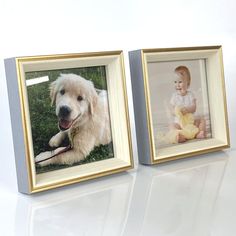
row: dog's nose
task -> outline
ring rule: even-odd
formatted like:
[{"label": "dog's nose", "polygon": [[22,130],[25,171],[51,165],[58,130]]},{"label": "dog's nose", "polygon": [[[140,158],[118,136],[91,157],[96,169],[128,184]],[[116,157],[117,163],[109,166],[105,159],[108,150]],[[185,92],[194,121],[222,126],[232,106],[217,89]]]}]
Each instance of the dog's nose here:
[{"label": "dog's nose", "polygon": [[66,106],[64,106],[60,107],[60,108],[58,116],[61,118],[66,118],[70,115],[71,111],[70,107]]}]

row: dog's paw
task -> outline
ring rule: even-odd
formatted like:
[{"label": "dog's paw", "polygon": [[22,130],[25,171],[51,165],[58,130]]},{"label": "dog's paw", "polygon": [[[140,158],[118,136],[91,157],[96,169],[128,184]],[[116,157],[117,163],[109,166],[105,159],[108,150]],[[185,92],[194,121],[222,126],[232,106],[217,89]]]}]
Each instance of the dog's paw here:
[{"label": "dog's paw", "polygon": [[52,147],[58,147],[60,145],[61,141],[61,139],[59,139],[57,135],[56,135],[52,137],[49,142],[49,146]]},{"label": "dog's paw", "polygon": [[38,155],[35,157],[35,161],[36,165],[41,166],[45,166],[50,164],[51,163],[50,159],[47,159],[51,157],[51,152],[47,151],[48,152],[43,152]]}]

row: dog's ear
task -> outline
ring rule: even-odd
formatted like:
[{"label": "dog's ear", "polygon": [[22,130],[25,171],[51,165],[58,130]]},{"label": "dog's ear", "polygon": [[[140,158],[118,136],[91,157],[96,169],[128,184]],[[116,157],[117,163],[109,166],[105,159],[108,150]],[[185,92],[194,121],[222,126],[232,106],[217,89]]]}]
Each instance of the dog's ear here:
[{"label": "dog's ear", "polygon": [[89,111],[92,116],[94,113],[94,109],[97,103],[98,97],[98,95],[96,91],[92,82],[91,81],[91,85],[90,86],[92,87],[90,91],[89,98],[88,96],[89,106]]},{"label": "dog's ear", "polygon": [[49,88],[50,90],[51,105],[51,106],[55,103],[57,91],[56,93],[56,83],[57,85],[56,81],[55,81],[51,83]]}]

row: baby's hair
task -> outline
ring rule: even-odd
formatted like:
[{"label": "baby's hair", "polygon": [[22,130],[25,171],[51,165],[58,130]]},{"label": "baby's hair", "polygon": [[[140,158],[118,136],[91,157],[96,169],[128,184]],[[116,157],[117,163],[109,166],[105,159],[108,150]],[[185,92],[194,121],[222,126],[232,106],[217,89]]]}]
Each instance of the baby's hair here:
[{"label": "baby's hair", "polygon": [[189,86],[191,81],[191,77],[189,69],[185,66],[179,66],[175,68],[175,73],[182,77],[183,78],[187,80],[188,86]]}]

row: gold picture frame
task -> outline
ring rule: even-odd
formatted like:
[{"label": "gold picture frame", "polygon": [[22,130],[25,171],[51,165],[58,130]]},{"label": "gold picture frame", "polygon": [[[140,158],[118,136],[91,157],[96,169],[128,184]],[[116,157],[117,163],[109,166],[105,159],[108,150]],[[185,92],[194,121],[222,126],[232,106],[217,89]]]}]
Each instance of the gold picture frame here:
[{"label": "gold picture frame", "polygon": [[[230,147],[230,143],[226,100],[224,78],[222,48],[221,46],[206,46],[204,47],[196,47],[156,49],[144,49],[130,52],[129,54],[132,86],[133,94],[138,150],[140,163],[147,164],[155,164],[219,150]],[[196,126],[196,133],[192,133],[192,138],[187,138],[184,128],[178,126],[171,130],[172,123],[176,124],[176,121],[172,121],[172,115],[175,119],[176,113],[174,115],[169,110],[170,103],[167,96],[171,97],[170,91],[174,90],[171,80],[176,83],[176,74],[180,76],[174,69],[188,69],[189,76],[192,72],[192,83],[195,83],[194,88],[198,94],[192,101],[198,100],[202,102],[199,106],[199,110],[205,111],[197,117],[204,117],[199,120],[204,121],[204,125],[198,126],[194,119],[192,125]],[[189,84],[186,82],[187,89],[185,94],[180,96],[181,99],[187,99],[186,94],[191,96],[190,76],[189,77]],[[195,110],[189,113],[195,114],[197,104],[195,101]],[[217,93],[217,97],[213,95]],[[175,99],[179,99],[178,95]],[[178,92],[176,90],[173,94]]]},{"label": "gold picture frame", "polygon": [[[131,134],[128,105],[128,100],[123,55],[123,51],[110,51],[106,52],[83,53],[39,56],[9,58],[5,60],[5,66],[9,97],[13,136],[15,155],[18,183],[18,188],[20,192],[29,194],[87,180],[128,170],[133,168],[133,155],[131,139]],[[103,152],[99,153],[99,159],[86,163],[71,166],[71,162],[66,168],[56,169],[52,171],[37,172],[38,163],[35,158],[35,143],[33,139],[32,130],[33,120],[32,122],[33,113],[30,109],[32,105],[38,102],[38,98],[32,103],[29,102],[30,96],[35,98],[36,94],[30,95],[26,87],[33,83],[27,83],[29,77],[34,84],[35,79],[32,74],[41,75],[41,84],[45,81],[52,85],[49,74],[46,78],[41,74],[52,72],[56,74],[60,72],[65,73],[74,69],[81,71],[86,75],[95,72],[88,72],[88,68],[94,68],[98,71],[102,71],[105,83],[106,91],[107,110],[109,114],[110,128],[112,148],[111,158],[103,158]],[[50,96],[49,90],[50,86],[45,91],[47,97]],[[83,104],[89,104],[85,96]],[[82,80],[90,80],[83,76]],[[95,80],[91,79],[95,87]],[[96,78],[97,83],[101,80]],[[80,97],[79,101],[84,98]],[[75,76],[81,76],[80,74]]]}]

